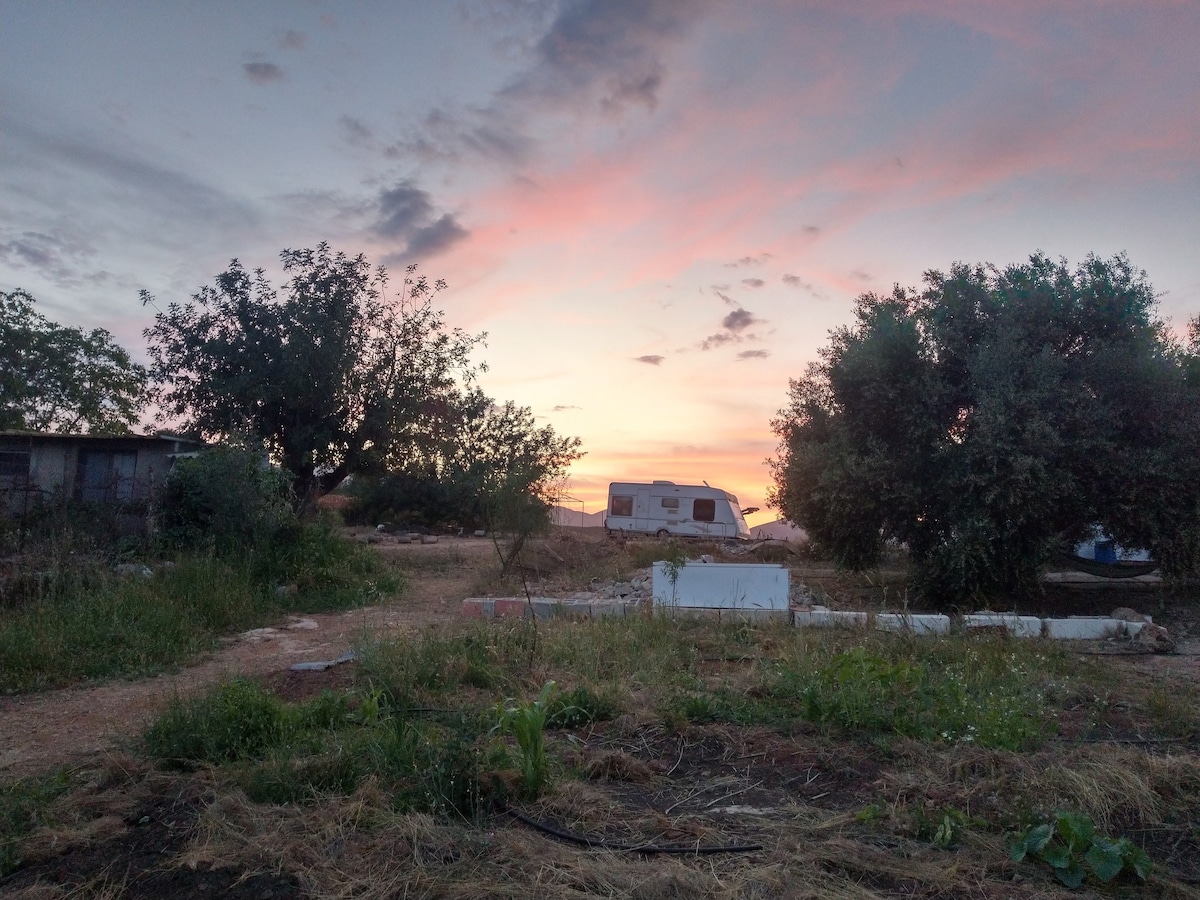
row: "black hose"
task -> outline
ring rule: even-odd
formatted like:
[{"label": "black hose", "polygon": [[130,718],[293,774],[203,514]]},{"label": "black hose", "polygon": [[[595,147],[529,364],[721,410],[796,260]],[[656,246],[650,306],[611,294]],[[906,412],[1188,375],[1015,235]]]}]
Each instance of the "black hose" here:
[{"label": "black hose", "polygon": [[532,818],[510,808],[506,812],[521,822],[544,833],[563,840],[593,849],[599,849],[617,852],[627,852],[648,855],[683,854],[706,855],[725,853],[749,853],[761,851],[763,846],[757,844],[739,845],[721,845],[715,846],[636,844],[619,843],[590,838],[572,833]]}]

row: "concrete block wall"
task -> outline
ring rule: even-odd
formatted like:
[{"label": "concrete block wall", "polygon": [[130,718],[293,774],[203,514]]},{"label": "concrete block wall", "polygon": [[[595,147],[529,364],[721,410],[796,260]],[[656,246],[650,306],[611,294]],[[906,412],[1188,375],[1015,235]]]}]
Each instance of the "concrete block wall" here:
[{"label": "concrete block wall", "polygon": [[964,630],[969,631],[985,628],[997,628],[1006,630],[1009,634],[1015,637],[1036,637],[1042,634],[1042,619],[1032,616],[1022,616],[1006,613],[981,612],[962,616],[962,622]]},{"label": "concrete block wall", "polygon": [[[860,611],[838,611],[816,605],[795,609],[772,609],[657,606],[655,614],[704,618],[717,622],[779,623],[802,627],[832,627],[873,628],[884,631],[931,635],[949,634],[955,625],[949,616],[938,614],[871,613]],[[1145,623],[1102,617],[1075,617],[1056,619],[983,611],[962,616],[962,630],[1001,629],[1015,637],[1043,637],[1056,640],[1102,640],[1136,636]],[[488,620],[535,617],[543,620],[560,616],[589,619],[645,613],[648,609],[640,603],[619,600],[532,598],[468,598],[462,602],[462,614],[467,617]]]},{"label": "concrete block wall", "polygon": [[462,602],[462,614],[469,618],[478,618],[487,620],[534,617],[541,619],[562,616],[589,619],[626,615],[639,608],[639,604],[613,600],[574,601],[548,598],[468,598]]}]

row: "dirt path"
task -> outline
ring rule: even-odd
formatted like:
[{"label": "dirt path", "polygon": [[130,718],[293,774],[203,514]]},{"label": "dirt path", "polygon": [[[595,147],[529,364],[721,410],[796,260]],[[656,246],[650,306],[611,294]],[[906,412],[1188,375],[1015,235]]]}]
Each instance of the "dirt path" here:
[{"label": "dirt path", "polygon": [[443,541],[436,545],[377,544],[381,553],[411,559],[410,586],[404,597],[388,604],[340,613],[294,616],[269,628],[256,629],[230,639],[221,648],[180,671],[137,681],[120,680],[25,695],[0,697],[0,778],[27,775],[79,764],[96,755],[119,750],[174,693],[194,691],[228,676],[246,675],[261,677],[287,672],[292,663],[335,659],[367,635],[412,633],[430,623],[452,619],[460,613],[462,599],[470,595],[491,547],[484,541]]}]

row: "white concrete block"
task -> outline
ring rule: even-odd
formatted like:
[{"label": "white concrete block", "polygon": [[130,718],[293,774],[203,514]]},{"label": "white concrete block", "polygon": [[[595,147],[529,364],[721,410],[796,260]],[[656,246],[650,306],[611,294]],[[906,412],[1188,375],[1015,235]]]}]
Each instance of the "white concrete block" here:
[{"label": "white concrete block", "polygon": [[963,626],[968,631],[979,628],[992,627],[1004,627],[1013,637],[1039,637],[1042,632],[1042,620],[1037,617],[1003,613],[983,612],[963,616]]},{"label": "white concrete block", "polygon": [[793,611],[793,623],[795,627],[860,627],[868,624],[869,617],[866,612],[835,611],[822,607],[813,607],[809,609],[798,609]]},{"label": "white concrete block", "polygon": [[950,620],[948,616],[937,614],[912,614],[880,613],[874,616],[876,629],[892,632],[910,632],[916,634],[947,634],[950,630]]},{"label": "white concrete block", "polygon": [[1052,639],[1065,640],[1100,640],[1123,636],[1126,632],[1126,622],[1106,617],[1070,617],[1066,619],[1043,619],[1043,627],[1045,636]]},{"label": "white concrete block", "polygon": [[678,570],[678,576],[674,584],[668,575],[666,563],[657,561],[653,566],[652,591],[655,605],[696,608],[788,610],[788,570],[781,565],[767,564],[715,563],[708,564],[689,562]]}]

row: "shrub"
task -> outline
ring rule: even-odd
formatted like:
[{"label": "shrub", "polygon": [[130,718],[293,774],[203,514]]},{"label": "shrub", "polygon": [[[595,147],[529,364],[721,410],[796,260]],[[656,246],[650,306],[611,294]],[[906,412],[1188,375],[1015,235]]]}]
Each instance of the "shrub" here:
[{"label": "shrub", "polygon": [[179,548],[212,548],[224,554],[267,545],[282,529],[296,522],[292,508],[289,476],[283,471],[269,467],[262,452],[251,447],[234,445],[209,448],[194,458],[178,460],[165,480],[154,507],[161,540],[169,546]]},{"label": "shrub", "polygon": [[174,696],[163,714],[154,721],[144,737],[147,753],[172,765],[186,768],[199,763],[222,763],[261,756],[269,748],[281,742],[295,732],[296,719],[280,700],[250,680],[234,679],[207,695],[188,699]]}]

